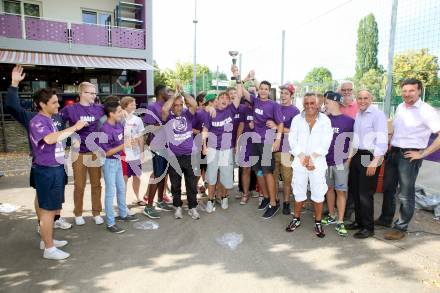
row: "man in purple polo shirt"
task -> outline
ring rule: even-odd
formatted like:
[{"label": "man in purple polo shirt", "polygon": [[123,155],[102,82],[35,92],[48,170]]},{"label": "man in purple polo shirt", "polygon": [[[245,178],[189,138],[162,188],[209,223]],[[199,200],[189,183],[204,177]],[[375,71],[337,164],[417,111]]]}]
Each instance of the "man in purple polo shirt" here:
[{"label": "man in purple polo shirt", "polygon": [[34,186],[36,190],[39,209],[40,231],[41,238],[40,249],[44,249],[43,257],[47,259],[61,260],[69,257],[71,255],[57,248],[67,245],[67,241],[59,241],[53,239],[53,226],[55,215],[61,209],[64,202],[64,194],[67,177],[64,166],[65,160],[64,147],[62,141],[77,131],[81,131],[88,123],[82,120],[78,120],[74,125],[61,131],[57,131],[57,128],[52,119],[52,116],[58,113],[59,103],[55,91],[48,89],[42,89],[34,94],[33,101],[39,112],[29,121],[29,138],[33,155],[33,164],[32,169]]},{"label": "man in purple polo shirt", "polygon": [[[262,81],[259,86],[258,93],[258,97],[251,95],[245,90],[239,77],[237,68],[233,67],[233,72],[237,79],[237,88],[239,96],[243,96],[253,105],[254,113],[254,130],[261,138],[260,142],[252,144],[252,156],[255,156],[259,159],[253,167],[254,172],[258,174],[261,169],[264,177],[258,177],[260,187],[262,187],[264,193],[266,193],[258,208],[260,210],[268,210],[263,214],[263,218],[269,219],[278,211],[280,207],[279,203],[276,199],[276,188],[275,179],[273,174],[275,165],[274,153],[280,149],[281,143],[281,138],[283,131],[283,120],[280,105],[270,99],[271,84],[267,81]],[[276,130],[269,128],[267,124],[268,119],[274,121],[277,126]],[[264,187],[266,185],[266,191]]]},{"label": "man in purple polo shirt", "polygon": [[226,92],[222,92],[217,96],[216,113],[215,117],[209,116],[203,127],[203,152],[207,157],[207,171],[206,175],[208,183],[208,195],[209,199],[207,205],[207,212],[210,213],[214,210],[214,197],[215,187],[217,183],[217,175],[220,173],[219,179],[224,189],[220,187],[221,205],[223,209],[228,209],[228,203],[227,190],[232,189],[233,185],[233,170],[234,166],[232,149],[235,147],[232,143],[233,120],[235,115],[238,111],[240,100],[237,98],[230,103],[230,99]]},{"label": "man in purple polo shirt", "polygon": [[[293,172],[292,171],[292,167],[293,157],[290,153],[290,148],[288,140],[288,136],[293,118],[300,113],[299,109],[292,104],[292,98],[295,92],[294,85],[289,83],[280,87],[281,93],[281,110],[283,117],[284,126],[283,131],[282,146],[279,152],[275,152],[275,165],[274,176],[276,183],[277,191],[280,173],[283,181],[283,208],[282,213],[285,215],[291,215],[290,200],[290,196],[292,192],[291,185]],[[276,128],[277,126],[271,119],[266,124],[271,128]]]},{"label": "man in purple polo shirt", "polygon": [[[98,225],[102,224],[103,220],[100,214],[102,210],[101,195],[101,163],[97,158],[96,152],[98,147],[93,141],[93,133],[97,132],[98,123],[101,117],[104,116],[104,110],[102,106],[94,103],[96,96],[96,89],[94,85],[88,82],[82,82],[79,86],[79,102],[64,108],[60,111],[60,115],[69,125],[73,125],[80,120],[87,122],[89,124],[78,132],[80,140],[79,150],[72,148],[75,153],[72,164],[74,179],[74,203],[75,225],[84,225],[85,221],[83,217],[83,206],[84,192],[88,173],[90,178],[92,206],[92,213],[94,221]],[[72,147],[76,144],[74,139],[72,139]],[[88,140],[86,139],[92,134]]]},{"label": "man in purple polo shirt", "polygon": [[[399,183],[399,195],[400,202],[399,217],[394,223],[394,229],[384,234],[385,239],[390,240],[400,240],[404,238],[410,222],[413,216],[415,207],[415,184],[422,161],[426,157],[440,148],[440,117],[436,110],[424,102],[420,98],[423,88],[421,81],[412,78],[404,80],[401,84],[401,95],[403,99],[403,103],[399,105],[396,111],[393,123],[394,132],[391,141],[391,150],[388,154],[385,162],[384,183],[384,197],[381,216],[375,222],[376,225],[390,227],[393,221],[396,207],[395,200],[395,195]],[[435,133],[438,135],[434,142],[428,147],[428,143],[431,133]]]},{"label": "man in purple polo shirt", "polygon": [[[197,104],[194,98],[189,95],[184,93],[179,85],[176,85],[176,95],[169,98],[162,108],[162,120],[166,123],[165,128],[170,153],[168,157],[170,162],[169,175],[171,183],[171,191],[173,198],[173,204],[175,208],[175,219],[182,219],[182,207],[183,203],[181,199],[181,189],[182,173],[184,177],[189,209],[188,214],[192,219],[196,220],[200,218],[197,208],[197,178],[195,174],[199,167],[192,164],[193,134],[192,125],[192,121],[196,112]],[[182,96],[184,96],[185,102],[187,109],[183,109],[183,101]]]},{"label": "man in purple polo shirt", "polygon": [[144,200],[147,204],[143,211],[145,215],[153,219],[160,218],[160,214],[153,205],[155,195],[157,190],[158,198],[157,209],[164,211],[170,211],[174,210],[163,201],[163,196],[165,185],[165,179],[168,167],[168,162],[166,158],[166,136],[163,130],[163,126],[161,118],[163,105],[168,100],[169,94],[168,88],[163,85],[158,85],[155,89],[156,102],[148,105],[147,110],[148,110],[144,117],[144,121],[148,133],[147,142],[153,155],[152,161],[153,165],[153,171],[151,175],[146,194],[144,196]]},{"label": "man in purple polo shirt", "polygon": [[[324,94],[325,100],[325,106],[334,132],[331,144],[326,157],[328,168],[326,174],[326,180],[328,187],[326,195],[328,210],[328,215],[323,218],[321,222],[323,225],[336,224],[336,231],[341,236],[346,236],[348,233],[343,222],[344,218],[346,199],[346,195],[348,188],[349,167],[347,161],[350,152],[349,147],[353,134],[354,120],[350,117],[341,113],[340,109],[343,104],[343,99],[341,95],[332,91],[329,91]],[[336,204],[338,213],[337,218],[334,214],[335,200],[335,190],[336,192]]]},{"label": "man in purple polo shirt", "polygon": [[374,235],[374,196],[377,185],[377,181],[381,163],[388,147],[388,131],[386,115],[383,112],[372,105],[373,97],[368,90],[362,90],[358,93],[357,100],[359,107],[359,111],[356,116],[354,127],[353,150],[357,152],[351,159],[349,174],[349,180],[348,197],[354,199],[355,207],[355,222],[351,223],[345,227],[349,230],[359,230],[353,236],[360,239],[367,238]]}]

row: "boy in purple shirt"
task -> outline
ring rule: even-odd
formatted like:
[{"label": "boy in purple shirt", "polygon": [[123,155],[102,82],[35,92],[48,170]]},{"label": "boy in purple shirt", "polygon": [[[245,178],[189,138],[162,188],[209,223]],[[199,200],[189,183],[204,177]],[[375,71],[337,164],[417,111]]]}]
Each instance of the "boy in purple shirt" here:
[{"label": "boy in purple shirt", "polygon": [[207,157],[207,164],[208,164],[206,177],[208,182],[208,195],[209,199],[207,205],[207,212],[210,213],[214,210],[214,195],[215,187],[217,183],[218,173],[220,173],[219,177],[222,188],[220,188],[221,204],[223,209],[228,209],[228,203],[227,190],[233,188],[233,173],[234,163],[233,161],[232,140],[233,120],[241,101],[237,98],[230,104],[230,98],[224,91],[217,96],[216,113],[215,117],[209,116],[203,127],[203,152]]},{"label": "boy in purple shirt", "polygon": [[[275,165],[274,176],[277,188],[278,189],[279,176],[281,174],[283,182],[283,208],[282,213],[285,215],[290,215],[291,211],[289,199],[292,192],[291,185],[293,173],[292,168],[293,157],[290,153],[290,148],[288,140],[288,136],[293,118],[300,113],[297,107],[292,104],[292,98],[295,92],[294,84],[286,84],[280,87],[281,93],[281,110],[283,118],[283,122],[284,126],[283,131],[281,151],[275,152]],[[270,119],[266,124],[271,128],[276,128],[277,125]]]},{"label": "boy in purple shirt", "polygon": [[61,260],[69,257],[71,255],[57,248],[67,245],[67,241],[58,241],[53,239],[53,225],[56,212],[61,210],[64,197],[65,185],[67,181],[67,176],[65,172],[64,165],[65,156],[62,141],[71,135],[87,126],[87,122],[83,121],[77,121],[73,126],[61,131],[57,131],[57,128],[52,119],[52,116],[58,113],[59,104],[57,95],[55,91],[48,89],[42,89],[34,94],[33,101],[36,106],[39,113],[30,120],[29,127],[29,138],[33,155],[33,171],[34,183],[37,194],[38,205],[40,210],[40,233],[42,241],[40,244],[40,249],[44,249],[43,257],[49,259]]},{"label": "boy in purple shirt", "polygon": [[[200,150],[200,157],[201,161],[205,159],[205,157],[202,153],[201,149],[201,135],[203,128],[203,122],[205,121],[208,114],[204,109],[207,104],[211,103],[212,105],[212,100],[205,104],[206,93],[202,92],[196,98],[197,105],[198,107],[192,121],[193,134],[195,139],[197,149]],[[205,180],[205,175],[207,167],[207,163],[200,163],[200,174],[196,174],[197,178],[197,185],[201,176],[202,178],[202,183],[204,183],[202,186],[198,187],[199,193],[206,193]]]},{"label": "boy in purple shirt", "polygon": [[[163,130],[163,124],[161,118],[163,104],[168,100],[169,94],[168,88],[163,85],[158,85],[155,89],[156,102],[148,105],[147,110],[148,110],[143,119],[148,133],[147,142],[153,155],[152,161],[153,165],[153,171],[151,175],[146,194],[144,196],[144,200],[147,204],[144,210],[144,214],[148,217],[154,219],[160,218],[160,214],[156,209],[164,211],[171,211],[173,210],[163,199],[165,184],[165,180],[168,167],[168,162],[166,158],[167,152],[166,136]],[[156,190],[158,194],[158,202],[155,209],[153,205]]]},{"label": "boy in purple shirt", "polygon": [[[185,185],[187,192],[188,206],[189,210],[188,213],[191,218],[196,220],[200,218],[197,208],[197,178],[195,174],[199,166],[193,166],[191,157],[193,145],[193,140],[192,121],[197,108],[197,104],[194,98],[182,92],[180,85],[177,85],[175,95],[167,100],[162,109],[162,119],[166,124],[165,126],[169,148],[169,161],[170,165],[169,172],[169,176],[171,183],[171,190],[173,198],[173,204],[175,208],[175,219],[182,219],[182,207],[183,203],[181,199],[181,188],[182,174],[184,175]],[[188,108],[184,110],[182,96],[185,96],[185,103]]]},{"label": "boy in purple shirt", "polygon": [[[326,195],[328,210],[328,215],[323,218],[321,222],[323,225],[336,224],[335,229],[340,236],[347,236],[347,231],[344,224],[344,217],[346,201],[346,195],[348,188],[348,181],[349,169],[347,161],[350,150],[350,141],[353,135],[354,120],[349,116],[342,114],[340,108],[343,107],[343,97],[338,93],[329,91],[324,94],[326,109],[334,132],[332,140],[326,159],[328,167],[326,174],[326,180],[328,187]],[[335,190],[336,192],[336,204],[338,213],[337,218],[334,214],[335,198]]]},{"label": "boy in purple shirt", "polygon": [[[103,220],[100,214],[102,210],[101,197],[101,166],[96,153],[97,149],[97,145],[92,142],[86,144],[86,139],[91,135],[97,131],[100,118],[104,115],[104,110],[102,106],[94,103],[96,96],[96,89],[93,84],[86,82],[82,82],[79,86],[79,92],[80,98],[79,102],[64,108],[60,111],[60,115],[69,125],[73,125],[78,121],[82,120],[89,124],[78,132],[80,140],[79,150],[73,150],[79,152],[77,157],[72,164],[74,179],[74,212],[76,225],[84,225],[86,220],[82,217],[83,211],[83,206],[84,192],[88,173],[90,178],[92,206],[92,214],[97,225],[102,224]],[[72,150],[77,142],[72,138]]]},{"label": "boy in purple shirt", "polygon": [[[258,173],[261,169],[263,173],[263,177],[258,177],[258,182],[263,192],[264,197],[258,208],[260,210],[266,210],[262,217],[268,219],[274,216],[280,207],[279,203],[276,199],[276,188],[275,179],[273,174],[274,170],[275,161],[273,152],[279,151],[281,144],[281,138],[283,131],[283,121],[280,106],[274,101],[270,99],[271,84],[267,81],[262,81],[259,86],[258,93],[258,97],[252,96],[244,89],[237,70],[236,65],[233,69],[233,73],[237,80],[237,88],[239,96],[243,96],[253,105],[254,111],[254,130],[261,137],[261,142],[252,144],[252,155],[258,157],[258,161],[253,167],[254,172]],[[277,126],[276,130],[270,129],[267,125],[268,120],[274,121]]]},{"label": "boy in purple shirt", "polygon": [[[18,65],[13,68],[11,76],[11,85],[8,89],[5,104],[8,111],[26,130],[29,134],[29,126],[30,120],[39,113],[35,111],[28,111],[21,105],[18,93],[19,87],[20,82],[24,79],[26,75],[23,71],[23,66]],[[73,226],[60,216],[60,210],[55,216],[54,228],[69,229]],[[53,121],[56,125],[58,130],[62,130],[65,128],[65,124],[63,120],[58,113],[52,116]],[[34,204],[37,217],[37,232],[39,233],[40,229],[39,224],[39,213],[38,200],[36,195],[35,197]],[[30,185],[34,187],[33,178],[32,168],[31,167],[30,180]],[[29,143],[30,146],[30,140]]]},{"label": "boy in purple shirt", "polygon": [[[107,228],[110,232],[119,234],[126,231],[115,224],[115,218],[113,212],[113,201],[116,190],[116,195],[119,213],[118,219],[122,221],[137,221],[138,219],[134,216],[127,214],[127,209],[125,195],[125,184],[122,171],[121,157],[120,157],[125,148],[131,146],[129,141],[126,145],[124,142],[124,128],[121,122],[123,115],[123,110],[117,101],[110,101],[104,105],[105,114],[108,118],[101,128],[101,132],[105,135],[102,140],[101,146],[105,154],[103,169],[105,185],[105,209],[107,224]],[[133,139],[133,144],[137,143],[137,139]]]},{"label": "boy in purple shirt", "polygon": [[252,141],[251,137],[253,133],[253,108],[247,100],[244,104],[240,105],[239,111],[240,113],[240,122],[237,133],[236,159],[239,166],[239,190],[242,194],[240,204],[243,205],[247,204],[249,200],[251,191],[255,191],[257,178],[255,172],[251,172],[251,163],[250,159],[251,153]]}]

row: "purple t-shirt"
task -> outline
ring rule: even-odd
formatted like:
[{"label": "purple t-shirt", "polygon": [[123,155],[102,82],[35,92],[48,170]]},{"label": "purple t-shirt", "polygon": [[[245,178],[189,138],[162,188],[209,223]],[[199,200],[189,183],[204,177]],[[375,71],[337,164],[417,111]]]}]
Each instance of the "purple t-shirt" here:
[{"label": "purple t-shirt", "polygon": [[[108,140],[107,143],[102,143],[100,144],[103,150],[107,152],[108,151],[114,148],[119,146],[124,143],[124,128],[122,124],[123,123],[118,122],[117,121],[115,125],[110,124],[107,120],[101,128],[101,132],[103,132],[108,136]],[[119,159],[119,155],[120,157],[122,153],[122,150],[109,157],[106,158],[109,159]]]},{"label": "purple t-shirt", "polygon": [[253,111],[252,107],[247,105],[243,105],[243,107],[240,106],[239,110],[240,112],[240,122],[244,122],[244,126],[243,133],[254,131],[251,129],[249,125],[253,120]]},{"label": "purple t-shirt", "polygon": [[195,114],[192,120],[192,128],[201,132],[203,127],[203,122],[208,118],[206,117],[210,115],[203,109],[198,109]]},{"label": "purple t-shirt", "polygon": [[[155,102],[148,105],[147,108],[148,112],[144,116],[143,120],[146,125],[163,125],[161,117],[162,115],[162,108],[165,102]],[[152,133],[149,133],[147,139],[147,143],[153,151],[158,151],[166,149],[166,134],[162,128]]]},{"label": "purple t-shirt", "polygon": [[239,125],[241,121],[241,113],[246,106],[241,104],[240,103],[237,114],[235,113],[233,121],[232,140],[232,146],[234,146],[235,147],[237,139],[237,134]]},{"label": "purple t-shirt", "polygon": [[[283,117],[283,119],[284,127],[290,129],[291,124],[294,117],[300,113],[299,109],[296,106],[292,105],[284,106],[282,105],[280,106]],[[281,151],[284,152],[290,152],[290,146],[288,140],[288,134],[283,134],[282,137],[282,144]]]},{"label": "purple t-shirt", "polygon": [[181,116],[175,116],[171,111],[166,122],[166,128],[167,140],[169,148],[176,156],[187,155],[191,155],[193,146],[192,123],[195,116],[187,109],[184,109]]},{"label": "purple t-shirt", "polygon": [[329,166],[335,166],[336,164],[340,164],[346,161],[348,156],[348,152],[350,140],[353,134],[354,123],[354,119],[346,115],[342,114],[336,116],[328,115],[334,132],[333,137],[326,159]]},{"label": "purple t-shirt", "polygon": [[86,145],[86,140],[89,135],[90,134],[98,131],[98,124],[101,117],[105,115],[103,106],[98,104],[93,104],[89,106],[85,106],[80,104],[81,103],[77,103],[70,106],[63,108],[60,112],[60,116],[67,122],[72,126],[79,120],[86,121],[88,125],[77,132],[77,133],[81,139],[80,149],[79,152],[82,153],[91,152],[96,150],[95,148],[89,149]]},{"label": "purple t-shirt", "polygon": [[262,144],[265,140],[266,131],[270,129],[266,125],[267,120],[271,120],[278,124],[283,122],[283,116],[280,108],[282,107],[274,101],[269,99],[270,100],[263,101],[258,97],[251,96],[251,101],[253,105],[254,113],[254,123],[255,131],[261,138]]},{"label": "purple t-shirt", "polygon": [[64,148],[62,143],[58,142],[54,144],[49,144],[45,143],[44,139],[48,134],[52,133],[57,132],[57,128],[52,119],[39,113],[30,120],[29,129],[29,136],[32,149],[33,159],[33,164],[43,166],[58,166],[64,164]]},{"label": "purple t-shirt", "polygon": [[217,142],[215,145],[208,137],[208,146],[215,149],[220,150],[230,149],[234,147],[232,136],[233,126],[233,122],[235,114],[238,113],[238,108],[235,108],[234,104],[229,104],[225,109],[221,110],[216,109],[216,117],[212,118],[209,114],[203,126],[206,127],[211,135],[215,135]]}]

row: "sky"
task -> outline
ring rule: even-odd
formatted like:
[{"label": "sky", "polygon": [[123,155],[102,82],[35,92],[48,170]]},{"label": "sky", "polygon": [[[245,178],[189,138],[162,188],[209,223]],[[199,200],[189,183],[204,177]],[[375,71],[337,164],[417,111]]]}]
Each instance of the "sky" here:
[{"label": "sky", "polygon": [[[231,59],[227,51],[236,50],[242,53],[242,75],[246,75],[249,70],[254,69],[259,80],[265,79],[279,84],[281,80],[281,40],[282,30],[286,30],[284,81],[301,81],[312,68],[322,66],[327,67],[332,73],[334,79],[340,80],[354,75],[358,24],[362,17],[374,12],[379,28],[379,63],[387,68],[388,40],[392,0],[386,0],[234,0],[197,0],[197,63],[208,65],[213,71],[218,66],[225,73],[230,74]],[[161,69],[174,68],[176,62],[193,62],[194,23],[194,0],[155,0],[153,4],[153,56]],[[408,15],[414,7],[404,8],[410,0],[400,0],[400,8]],[[419,0],[423,2],[436,3],[440,2],[435,0]]]}]

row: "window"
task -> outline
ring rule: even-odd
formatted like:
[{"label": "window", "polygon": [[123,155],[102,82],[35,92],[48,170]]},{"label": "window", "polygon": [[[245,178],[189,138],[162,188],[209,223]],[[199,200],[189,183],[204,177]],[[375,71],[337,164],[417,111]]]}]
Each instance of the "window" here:
[{"label": "window", "polygon": [[29,3],[24,3],[24,14],[27,16],[40,17],[40,6],[39,4]]},{"label": "window", "polygon": [[[19,1],[5,0],[3,2],[4,11],[7,13],[21,15],[22,13],[21,3]],[[23,4],[24,11],[24,15],[29,16],[36,17],[40,17],[41,11],[40,6],[41,5],[37,3],[25,2]]]},{"label": "window", "polygon": [[84,23],[92,24],[107,25],[111,25],[111,14],[106,12],[97,12],[93,11],[83,10],[82,13],[82,18]]},{"label": "window", "polygon": [[108,13],[100,13],[98,14],[99,16],[99,24],[102,25],[111,25],[111,15]]},{"label": "window", "polygon": [[17,14],[21,14],[21,11],[20,2],[16,1],[8,1],[4,0],[3,3],[4,10],[6,13]]},{"label": "window", "polygon": [[82,11],[82,19],[84,23],[93,24],[97,24],[97,14],[96,12],[88,11]]}]

